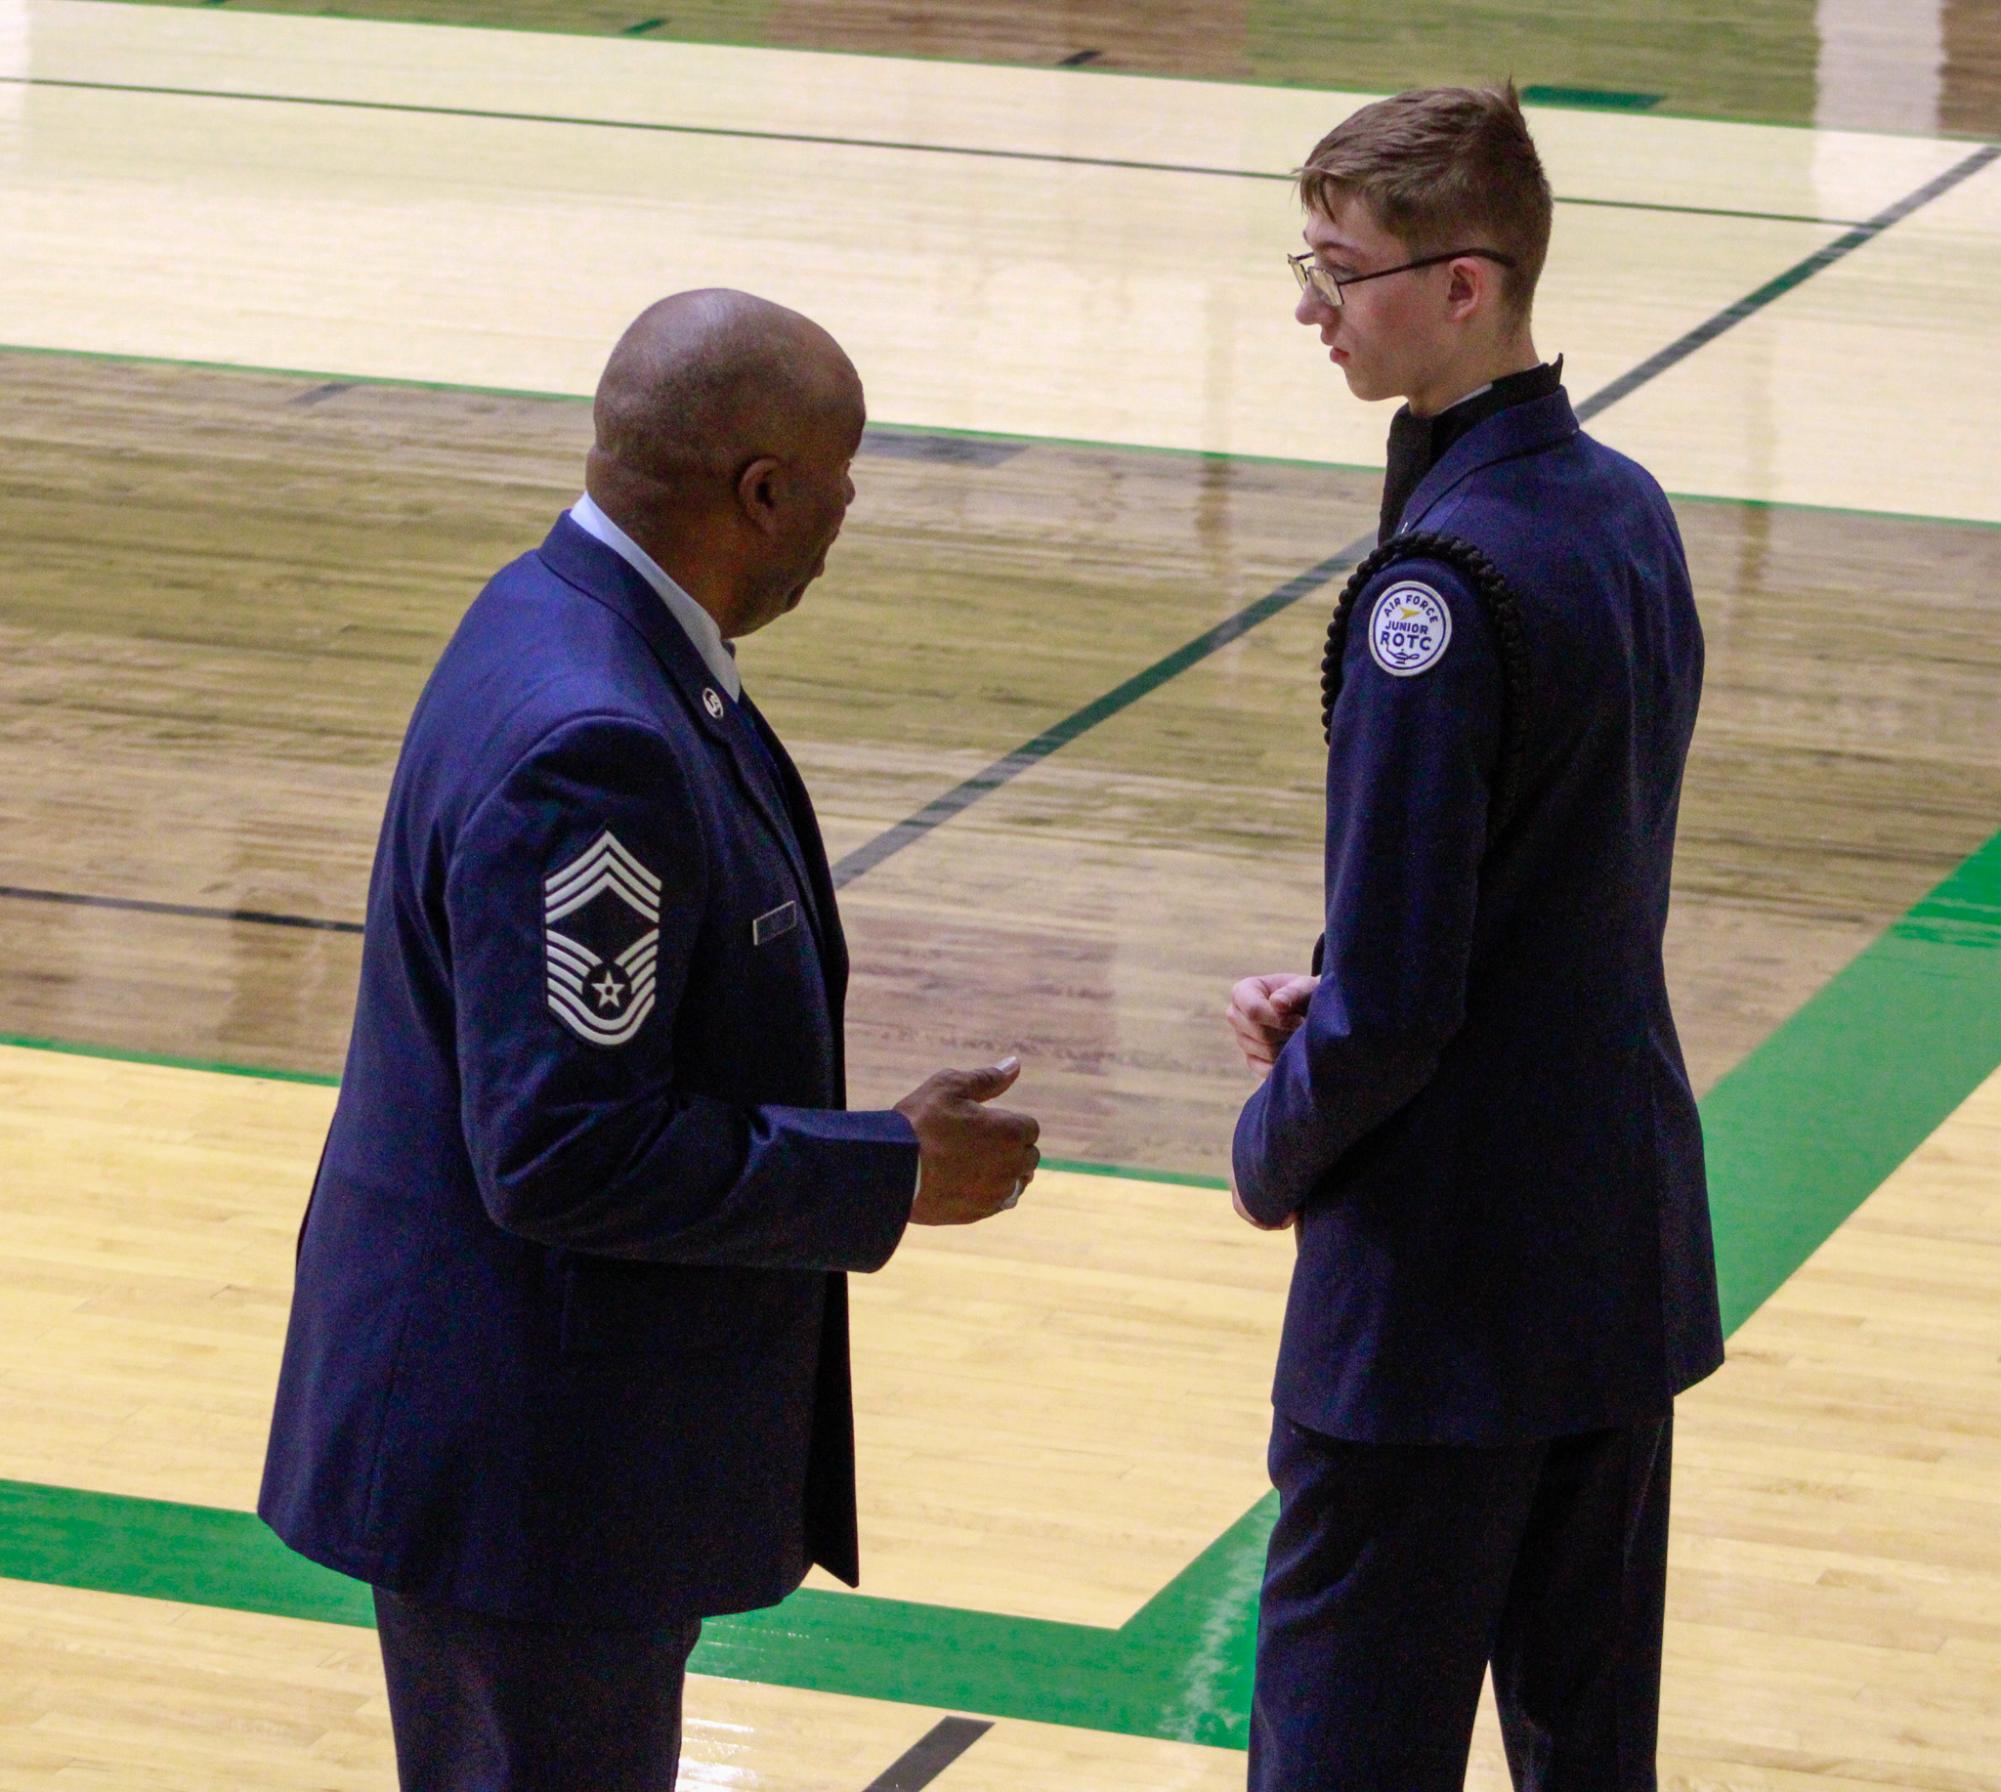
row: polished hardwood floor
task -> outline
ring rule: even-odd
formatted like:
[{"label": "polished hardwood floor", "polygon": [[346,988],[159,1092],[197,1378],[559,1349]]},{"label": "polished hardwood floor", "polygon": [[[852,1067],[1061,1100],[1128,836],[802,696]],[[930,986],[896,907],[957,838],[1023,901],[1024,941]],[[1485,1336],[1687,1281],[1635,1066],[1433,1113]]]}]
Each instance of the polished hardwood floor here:
[{"label": "polished hardwood floor", "polygon": [[[1672,114],[1992,135],[2001,87],[1989,4],[1499,5],[1348,13],[1289,1],[693,1],[661,17],[607,0],[479,0],[448,15],[531,35],[237,16],[334,10],[308,0],[204,9],[30,0],[0,20],[1,341],[0,373],[0,1496],[143,1497],[247,1531],[298,1221],[349,1025],[373,835],[406,713],[471,594],[575,496],[597,358],[636,295],[699,276],[775,280],[855,343],[877,412],[848,532],[803,610],[743,646],[745,676],[803,763],[838,859],[1367,531],[1377,491],[1369,461],[1385,419],[1350,404],[1284,319],[1285,167],[1345,90],[1513,71],[1550,89],[1534,115],[1563,201],[1543,318],[1581,396],[1946,174],[1959,184],[1703,345],[1593,426],[1664,474],[1686,536],[1709,641],[1707,693],[1684,805],[1669,967],[1692,1070],[1706,1091],[1883,931],[1940,933],[1939,992],[1991,947],[1977,913],[1896,922],[2001,824],[2001,529],[1989,291],[2001,269],[2001,173],[1964,141],[1692,123]],[[1238,1227],[1213,1182],[1246,1081],[1218,1017],[1232,975],[1303,962],[1319,903],[1318,661],[1331,584],[1170,678],[848,884],[855,1099],[887,1102],[935,1066],[1020,1048],[1050,1155],[1137,1172],[1052,1171],[1007,1225],[916,1241],[855,1292],[866,1594],[971,1625],[1096,1627],[1129,1623],[1261,1494],[1265,1388],[1290,1246]],[[1731,1363],[1681,1404],[1661,1775],[1672,1792],[2000,1792],[2001,1076],[1990,1076],[1733,1338]],[[380,1788],[392,1771],[379,1665],[365,1630],[161,1598],[145,1541],[48,1524],[0,1532],[14,1574],[45,1548],[54,1585],[0,1578],[0,1788]],[[954,1711],[909,1697],[882,1642],[845,1691],[701,1674],[690,1689],[686,1786],[801,1792],[916,1784],[895,1762]],[[1006,1716],[938,1774],[942,1792],[1148,1792],[1241,1785],[1240,1752],[1121,1731],[1118,1678],[1061,1724]],[[1217,1701],[1255,1584],[1255,1549],[1167,1666]],[[305,1074],[319,1084],[121,1061],[119,1053]],[[441,17],[437,0],[347,0],[352,14]],[[1507,1783],[1489,1720],[1468,1787]],[[673,37],[871,57],[675,49]],[[1024,1667],[969,1647],[976,1690]],[[129,357],[346,370],[301,377]]]},{"label": "polished hardwood floor", "polygon": [[1954,0],[1890,9],[1815,6],[1811,0],[1700,1],[1665,9],[1630,0],[1500,0],[1476,7],[1436,0],[1385,8],[1333,8],[1303,0],[1041,0],[841,0],[690,0],[659,13],[639,0],[322,0],[252,0],[259,10],[1038,65],[1378,91],[1440,81],[1482,82],[1508,75],[1562,103],[1855,128],[1933,129],[1979,136],[2001,130],[2001,22],[1985,0]]},{"label": "polished hardwood floor", "polygon": [[[484,577],[535,542],[576,491],[588,409],[580,404],[22,355],[0,359],[0,529],[18,548],[0,621],[0,789],[0,1003],[8,1031],[209,1060],[333,1073],[344,1050],[369,857],[403,722],[433,656]],[[1216,1015],[1231,976],[1304,961],[1318,906],[1317,662],[1331,585],[1159,689],[850,885],[843,899],[858,960],[852,1018],[857,1099],[889,1101],[937,1065],[1020,1046],[1057,1155],[1215,1173],[1243,1083]],[[798,614],[744,644],[745,674],[807,770],[836,859],[1351,539],[1373,519],[1376,475],[1208,458],[882,434],[858,462],[859,499],[830,571]],[[1730,504],[1680,506],[1709,638],[1708,691],[1686,796],[1671,939],[1673,984],[1693,1071],[1705,1087],[1990,833],[2001,808],[2001,743],[1987,724],[2001,653],[1988,609],[2001,543],[1994,529]],[[1928,626],[1913,632],[1883,594],[1921,575]],[[237,920],[45,899],[69,896],[270,916]]]}]

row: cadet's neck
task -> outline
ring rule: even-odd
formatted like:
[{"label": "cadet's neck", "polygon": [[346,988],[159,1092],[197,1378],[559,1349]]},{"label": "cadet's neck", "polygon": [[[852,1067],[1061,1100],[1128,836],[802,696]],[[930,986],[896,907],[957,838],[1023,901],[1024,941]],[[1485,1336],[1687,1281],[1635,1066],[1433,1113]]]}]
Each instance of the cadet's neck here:
[{"label": "cadet's neck", "polygon": [[1529,335],[1525,330],[1504,344],[1478,352],[1430,372],[1405,395],[1411,413],[1418,418],[1431,418],[1499,379],[1537,367],[1541,362]]}]

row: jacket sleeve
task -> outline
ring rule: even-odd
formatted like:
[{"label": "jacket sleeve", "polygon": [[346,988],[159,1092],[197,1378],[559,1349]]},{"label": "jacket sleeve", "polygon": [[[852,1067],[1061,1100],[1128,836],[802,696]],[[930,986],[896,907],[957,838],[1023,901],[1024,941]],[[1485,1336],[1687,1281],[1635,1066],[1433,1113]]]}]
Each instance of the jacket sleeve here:
[{"label": "jacket sleeve", "polygon": [[914,1131],[899,1113],[740,1105],[692,1088],[676,1058],[676,1017],[695,953],[719,949],[704,920],[710,873],[685,771],[664,734],[630,717],[588,716],[571,720],[542,739],[468,817],[452,847],[445,892],[464,1135],[483,1203],[496,1224],[546,1245],[612,1257],[690,1264],[870,1271],[889,1259],[908,1221],[918,1157]]},{"label": "jacket sleeve", "polygon": [[[1350,1149],[1421,1091],[1464,1018],[1467,980],[1491,790],[1500,748],[1502,679],[1492,627],[1480,601],[1453,569],[1420,559],[1387,567],[1356,600],[1344,648],[1341,686],[1331,713],[1327,771],[1324,956],[1306,1016],[1239,1117],[1232,1166],[1246,1209],[1276,1225],[1299,1208]],[[1451,630],[1442,654],[1417,671],[1391,672],[1370,645],[1379,605],[1407,586],[1421,586],[1446,608]]]}]

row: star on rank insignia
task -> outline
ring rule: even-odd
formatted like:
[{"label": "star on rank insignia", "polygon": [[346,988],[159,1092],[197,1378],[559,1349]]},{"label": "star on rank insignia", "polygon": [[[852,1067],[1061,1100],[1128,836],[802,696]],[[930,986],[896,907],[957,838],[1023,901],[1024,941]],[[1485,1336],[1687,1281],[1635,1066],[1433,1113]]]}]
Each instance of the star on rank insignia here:
[{"label": "star on rank insignia", "polygon": [[545,880],[545,966],[549,1008],[561,1022],[590,1044],[620,1046],[634,1037],[654,1007],[662,882],[606,829],[585,852]]}]

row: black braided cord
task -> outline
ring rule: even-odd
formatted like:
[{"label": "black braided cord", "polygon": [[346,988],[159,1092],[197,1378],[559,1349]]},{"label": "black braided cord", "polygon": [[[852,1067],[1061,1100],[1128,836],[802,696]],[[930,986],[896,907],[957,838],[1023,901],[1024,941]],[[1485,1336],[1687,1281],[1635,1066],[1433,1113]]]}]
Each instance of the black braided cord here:
[{"label": "black braided cord", "polygon": [[1321,678],[1323,737],[1331,740],[1331,715],[1340,689],[1346,636],[1353,607],[1363,591],[1385,569],[1400,562],[1422,559],[1444,563],[1461,574],[1479,597],[1496,633],[1503,677],[1502,736],[1494,797],[1489,807],[1489,837],[1504,825],[1519,794],[1526,758],[1530,663],[1519,599],[1496,566],[1479,548],[1462,538],[1434,532],[1415,532],[1391,537],[1355,567],[1336,602],[1329,625]]}]

